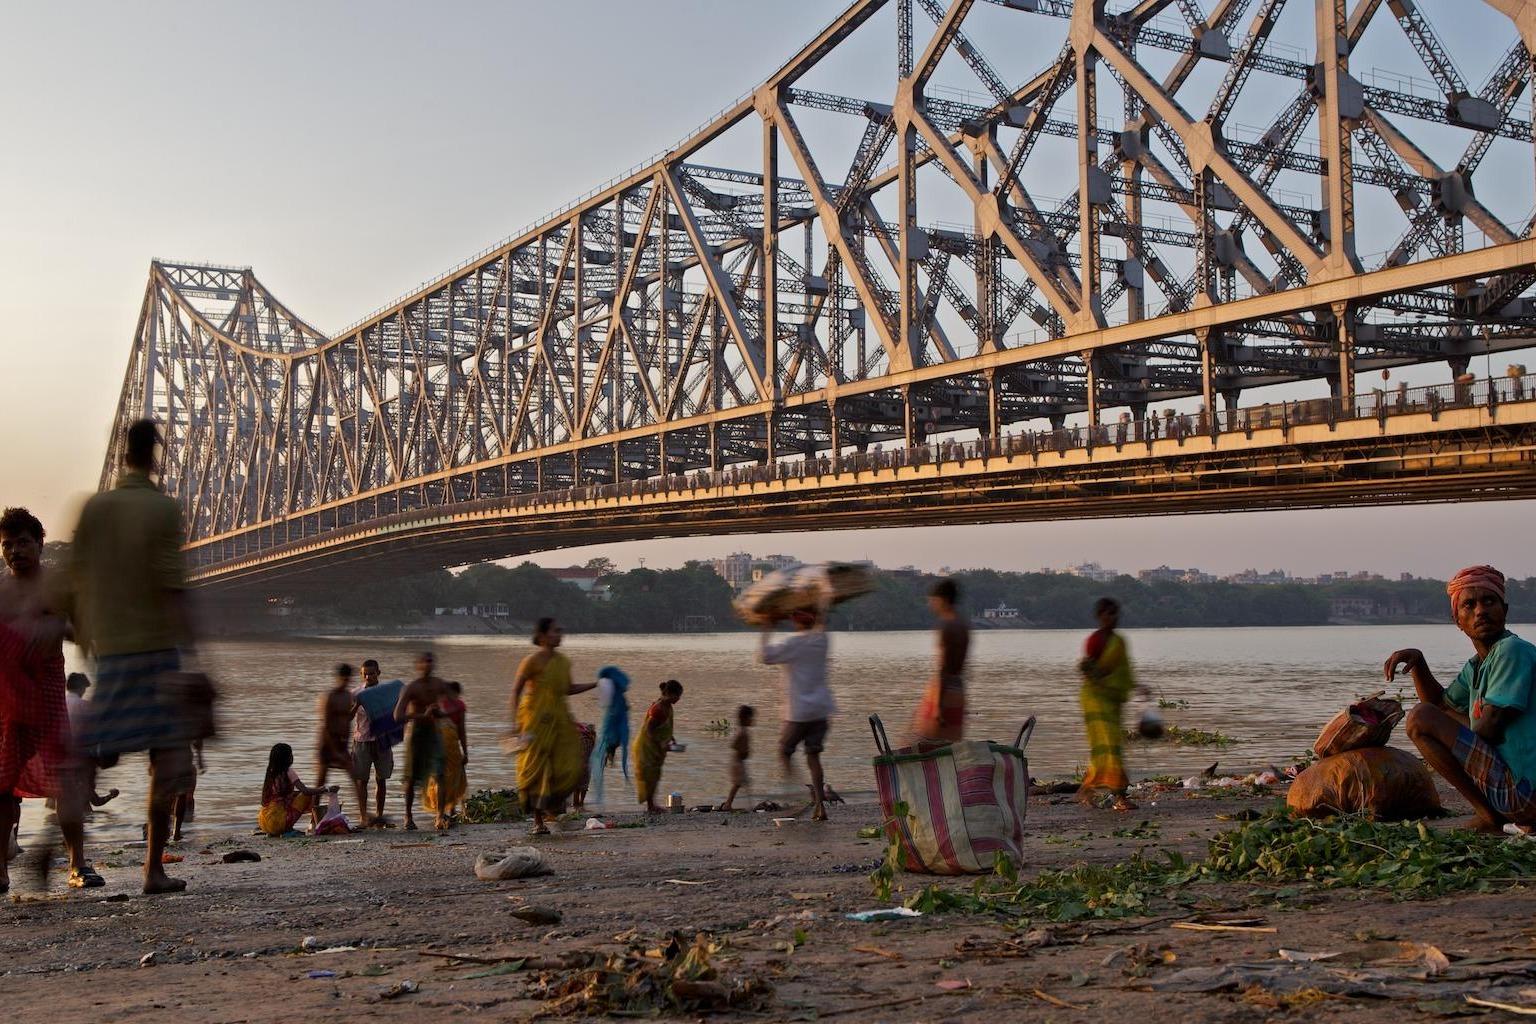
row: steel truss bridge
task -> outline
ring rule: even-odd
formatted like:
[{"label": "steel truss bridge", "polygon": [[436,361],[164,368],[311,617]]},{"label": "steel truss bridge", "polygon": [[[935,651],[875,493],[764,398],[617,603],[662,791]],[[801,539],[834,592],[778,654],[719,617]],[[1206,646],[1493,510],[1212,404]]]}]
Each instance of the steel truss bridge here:
[{"label": "steel truss bridge", "polygon": [[[183,503],[195,580],[220,589],[295,582],[347,566],[429,568],[578,544],[672,535],[1536,496],[1536,391],[1520,369],[1472,380],[1473,358],[1536,345],[1536,170],[1529,100],[1536,2],[1488,0],[1474,11],[1515,30],[1459,59],[1412,0],[1054,0],[857,0],[758,88],[661,157],[346,330],[327,336],[281,304],[248,269],[153,261],[115,424],[150,415],[166,425],[165,488]],[[1433,363],[1449,368],[1442,387],[1356,391],[1360,373]],[[896,81],[852,91],[857,75],[873,45],[892,55]],[[1369,53],[1407,55],[1428,79],[1354,68]],[[114,429],[101,485],[115,478],[121,431]],[[1328,398],[1259,402],[1312,388]],[[1476,85],[1460,69],[1470,59],[1488,68]],[[993,61],[1036,53],[1028,69]]]}]

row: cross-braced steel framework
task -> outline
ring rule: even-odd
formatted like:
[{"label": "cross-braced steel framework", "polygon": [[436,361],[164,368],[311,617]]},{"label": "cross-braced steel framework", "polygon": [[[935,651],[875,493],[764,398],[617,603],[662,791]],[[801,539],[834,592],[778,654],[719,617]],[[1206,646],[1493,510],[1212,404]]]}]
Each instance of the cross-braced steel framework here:
[{"label": "cross-braced steel framework", "polygon": [[[167,424],[165,486],[183,502],[193,553],[214,576],[221,558],[301,535],[489,498],[803,458],[954,436],[996,440],[1022,425],[1100,423],[1111,408],[1143,420],[1152,404],[1233,409],[1247,389],[1323,379],[1348,403],[1360,371],[1441,361],[1461,375],[1474,355],[1531,346],[1536,326],[1532,138],[1529,104],[1536,3],[1486,0],[1517,26],[1475,87],[1414,0],[1144,0],[1108,9],[1105,0],[857,0],[764,83],[666,155],[343,332],[327,336],[282,306],[249,270],[154,261],[116,421],[151,415]],[[871,37],[894,53],[895,90],[848,96],[837,62]],[[1354,71],[1352,57],[1376,41],[1421,62],[1431,80]],[[1013,79],[988,54],[1040,53],[1046,61]],[[120,453],[113,441],[101,481],[110,482]],[[1310,50],[1276,40],[1301,30]]]}]

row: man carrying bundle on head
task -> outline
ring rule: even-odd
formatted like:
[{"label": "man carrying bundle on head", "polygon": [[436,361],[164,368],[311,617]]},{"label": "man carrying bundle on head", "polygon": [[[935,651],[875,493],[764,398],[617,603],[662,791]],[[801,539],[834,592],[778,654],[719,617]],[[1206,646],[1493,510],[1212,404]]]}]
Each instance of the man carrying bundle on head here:
[{"label": "man carrying bundle on head", "polygon": [[1536,709],[1532,708],[1532,690],[1536,675],[1536,647],[1505,628],[1508,611],[1503,573],[1487,565],[1464,568],[1447,585],[1453,620],[1472,642],[1474,652],[1448,688],[1437,682],[1419,649],[1393,651],[1383,667],[1389,681],[1401,667],[1411,674],[1420,703],[1409,712],[1404,727],[1429,766],[1467,799],[1476,814],[1467,826],[1484,831],[1499,832],[1506,822],[1536,826]]}]

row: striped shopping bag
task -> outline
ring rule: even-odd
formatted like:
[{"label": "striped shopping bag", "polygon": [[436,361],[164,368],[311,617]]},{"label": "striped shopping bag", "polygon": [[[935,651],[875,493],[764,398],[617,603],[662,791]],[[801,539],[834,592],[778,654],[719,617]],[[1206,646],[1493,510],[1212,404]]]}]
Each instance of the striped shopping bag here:
[{"label": "striped shopping bag", "polygon": [[1000,851],[1021,864],[1029,778],[1025,748],[1036,721],[1029,717],[1012,745],[981,741],[961,741],[940,746],[891,749],[878,715],[869,717],[879,754],[872,760],[887,836],[898,845],[906,871],[947,875],[991,872]]}]

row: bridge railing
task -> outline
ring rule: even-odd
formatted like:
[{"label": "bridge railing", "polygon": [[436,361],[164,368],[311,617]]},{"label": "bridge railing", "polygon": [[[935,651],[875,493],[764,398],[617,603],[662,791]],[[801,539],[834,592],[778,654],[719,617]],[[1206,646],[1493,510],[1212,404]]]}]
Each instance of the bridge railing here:
[{"label": "bridge railing", "polygon": [[[692,494],[719,488],[929,465],[957,464],[999,457],[1110,448],[1238,433],[1251,436],[1254,432],[1352,420],[1386,420],[1394,416],[1427,413],[1436,418],[1446,410],[1473,408],[1496,410],[1500,404],[1536,400],[1536,376],[1517,366],[1505,377],[1476,379],[1467,374],[1448,384],[1370,390],[1351,399],[1315,398],[1220,410],[1213,415],[1203,408],[1182,415],[1171,409],[1134,418],[1128,411],[1112,422],[1027,430],[965,440],[946,438],[889,450],[881,446],[779,459],[771,463],[696,470],[612,483],[597,483],[455,502],[442,508],[445,514],[520,512],[597,500]],[[299,550],[316,544],[322,529],[311,513],[297,518],[302,539],[241,544],[237,552],[215,550],[210,546],[192,551],[193,567]],[[379,532],[418,523],[434,509],[429,506],[362,519],[323,531],[331,539]]]}]

